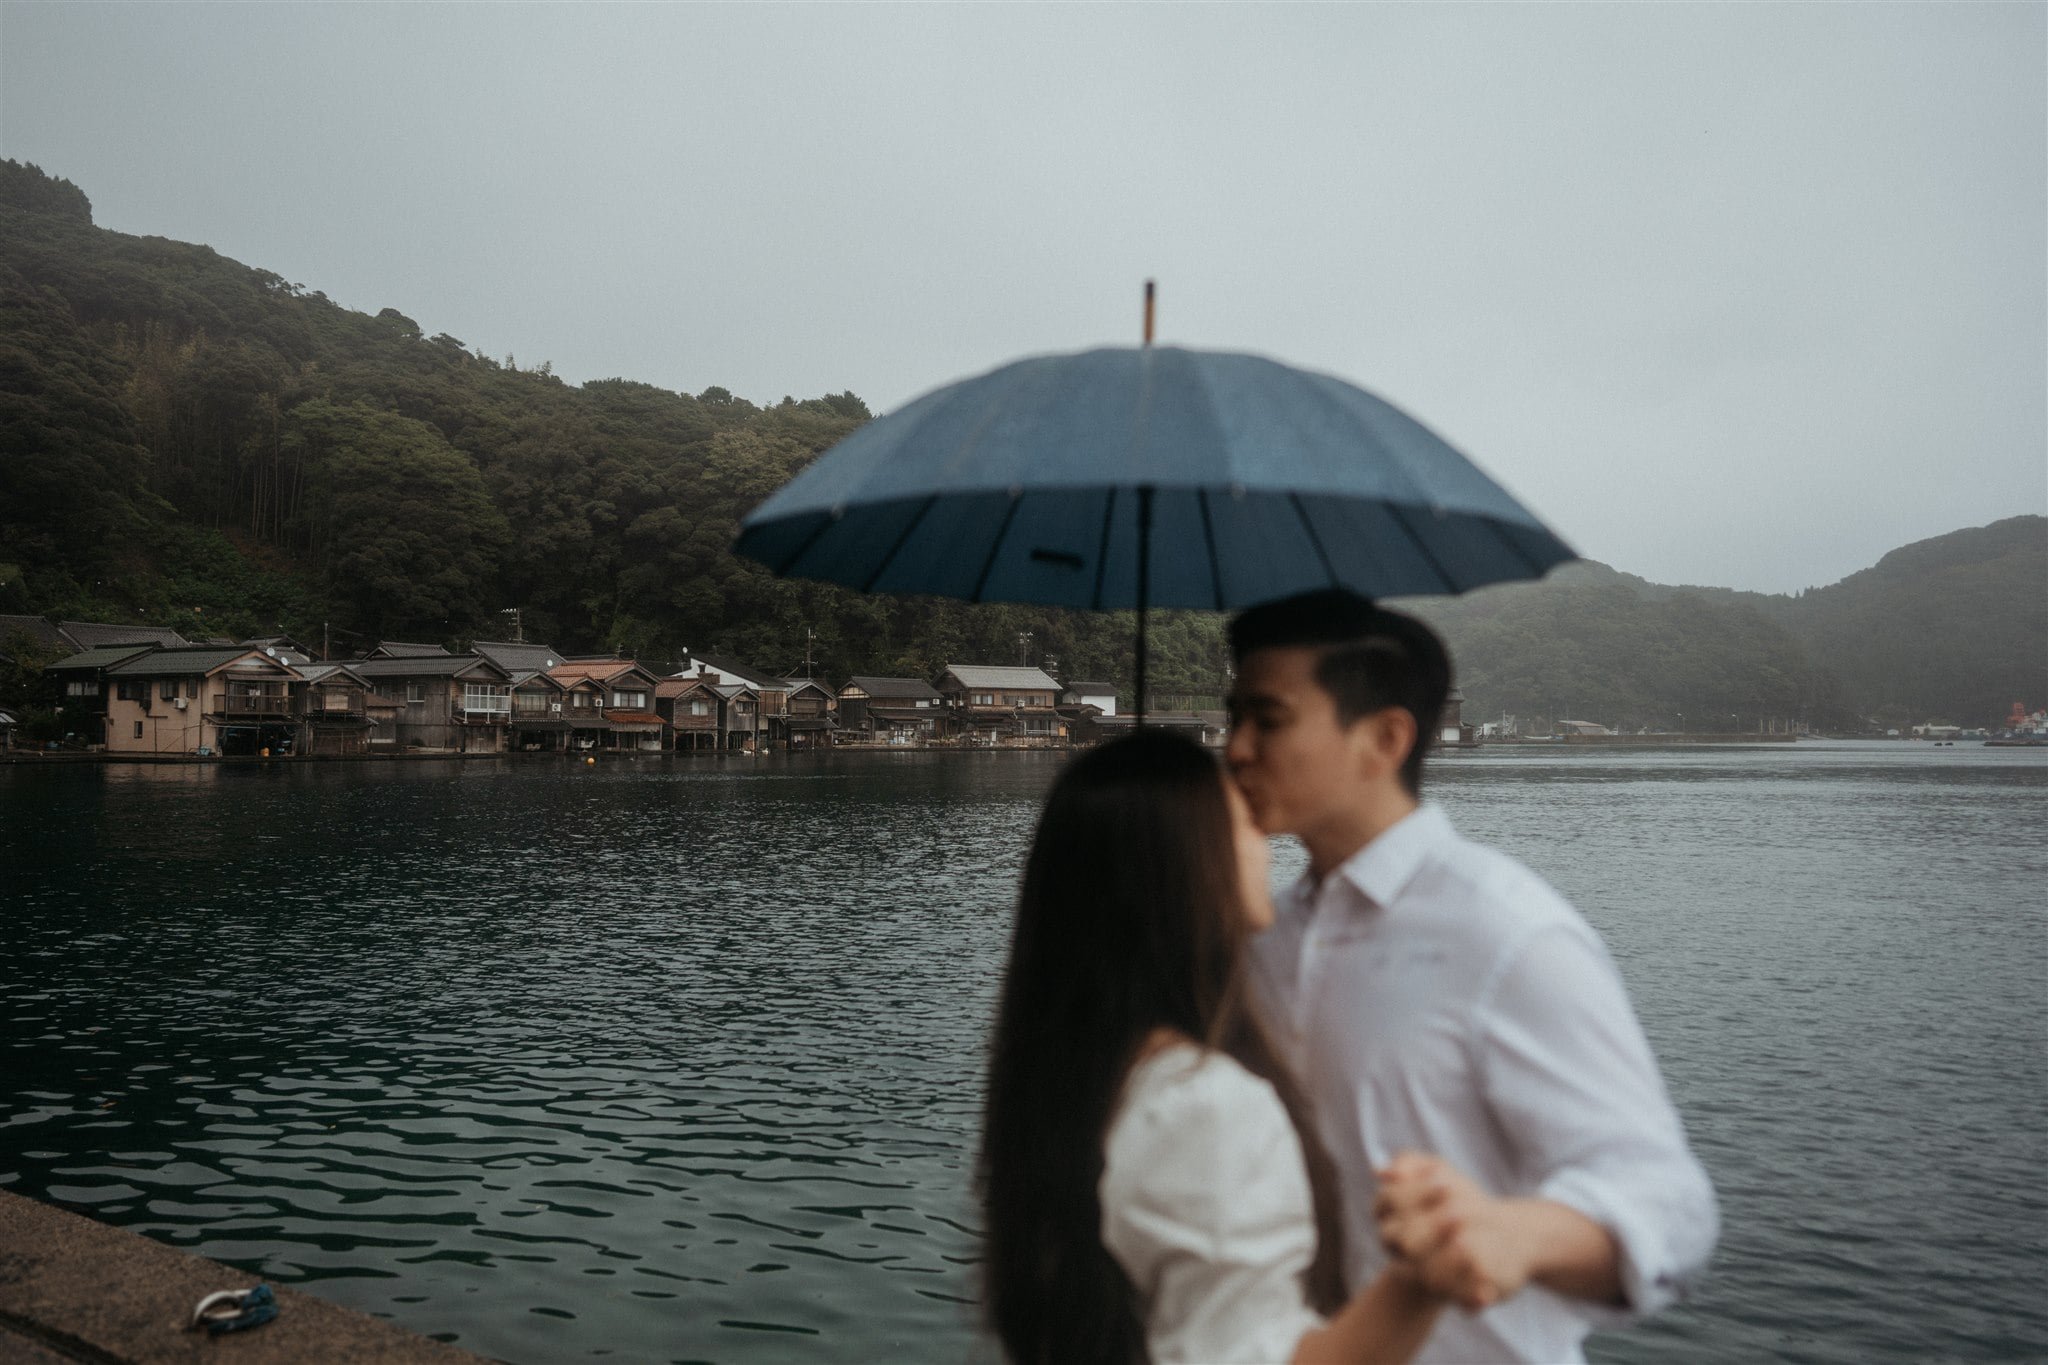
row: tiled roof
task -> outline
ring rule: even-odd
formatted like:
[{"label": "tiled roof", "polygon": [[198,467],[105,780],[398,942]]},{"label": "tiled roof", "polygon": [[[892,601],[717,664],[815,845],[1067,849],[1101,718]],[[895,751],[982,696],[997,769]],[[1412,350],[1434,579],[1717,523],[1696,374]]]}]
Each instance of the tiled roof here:
[{"label": "tiled roof", "polygon": [[699,687],[715,690],[715,686],[706,680],[691,678],[673,678],[659,681],[654,690],[654,695],[661,699],[673,699]]},{"label": "tiled roof", "polygon": [[757,688],[772,690],[787,690],[790,685],[788,680],[714,656],[696,655],[693,663],[707,665],[721,673],[729,675]]},{"label": "tiled roof", "polygon": [[509,672],[537,672],[552,669],[565,661],[550,645],[519,642],[475,641],[472,645],[473,652],[489,659]]},{"label": "tiled roof", "polygon": [[275,663],[260,651],[237,646],[224,648],[199,647],[157,650],[142,654],[107,669],[108,676],[153,677],[182,676],[201,676],[251,655],[268,663]]},{"label": "tiled roof", "polygon": [[43,648],[51,648],[69,651],[75,648],[47,618],[39,616],[0,614],[0,648],[12,637],[22,637]]},{"label": "tiled roof", "polygon": [[849,683],[876,699],[912,699],[939,700],[941,695],[924,679],[883,677],[857,675],[849,679]]},{"label": "tiled roof", "polygon": [[387,658],[449,656],[449,651],[441,645],[425,643],[393,641],[381,641],[369,653]]},{"label": "tiled roof", "polygon": [[117,644],[147,643],[170,647],[182,647],[190,643],[174,629],[141,626],[66,621],[59,623],[59,629],[82,650]]},{"label": "tiled roof", "polygon": [[548,670],[550,676],[559,682],[568,683],[585,679],[601,682],[610,681],[629,671],[643,671],[634,661],[612,659],[573,661],[562,663]]},{"label": "tiled roof", "polygon": [[333,681],[338,680],[335,675],[340,675],[358,682],[368,681],[350,665],[339,663],[331,664],[312,664],[296,665],[298,672],[309,682]]},{"label": "tiled roof", "polygon": [[151,646],[130,644],[88,649],[48,665],[46,671],[99,671],[149,651]]},{"label": "tiled roof", "polygon": [[350,661],[350,667],[365,678],[455,677],[479,669],[505,679],[505,671],[480,656],[470,655],[455,656],[444,654],[437,656],[414,656]]},{"label": "tiled roof", "polygon": [[966,688],[992,688],[1018,690],[1043,690],[1058,691],[1060,685],[1042,670],[1036,668],[962,665],[951,665],[945,669]]}]

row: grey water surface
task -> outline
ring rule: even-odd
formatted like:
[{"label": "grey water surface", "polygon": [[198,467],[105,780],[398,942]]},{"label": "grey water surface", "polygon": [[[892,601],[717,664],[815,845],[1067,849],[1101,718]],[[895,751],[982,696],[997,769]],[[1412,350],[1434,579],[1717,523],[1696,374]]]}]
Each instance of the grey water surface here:
[{"label": "grey water surface", "polygon": [[[970,1189],[982,1053],[1019,861],[1057,755],[866,753],[765,759],[0,768],[0,1187],[74,1208],[510,1361],[995,1360],[975,1326],[977,1238]],[[2048,1023],[2048,751],[1805,743],[1726,750],[1487,750],[1436,762],[1431,790],[1465,832],[1513,851],[1558,885],[1608,938],[1723,1206],[1724,1234],[1712,1275],[1691,1304],[1591,1345],[1596,1360],[1661,1361],[2006,1359],[2048,1354]]]}]

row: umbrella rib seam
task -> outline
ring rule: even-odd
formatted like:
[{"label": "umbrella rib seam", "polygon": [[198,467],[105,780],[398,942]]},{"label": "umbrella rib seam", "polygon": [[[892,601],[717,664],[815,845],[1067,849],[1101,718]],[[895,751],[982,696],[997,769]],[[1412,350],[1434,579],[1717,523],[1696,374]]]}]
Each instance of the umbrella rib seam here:
[{"label": "umbrella rib seam", "polygon": [[1544,575],[1545,569],[1509,535],[1504,525],[1488,519],[1486,523],[1497,539],[1517,558],[1522,562],[1535,578],[1540,580]]},{"label": "umbrella rib seam", "polygon": [[874,570],[861,585],[860,591],[864,593],[872,591],[875,584],[891,565],[911,536],[937,501],[938,493],[928,494],[919,509]]},{"label": "umbrella rib seam", "polygon": [[1108,490],[1099,544],[1094,587],[1091,600],[1091,610],[1101,610],[1103,590],[1107,564],[1107,553],[1113,522],[1118,490],[1113,484]]},{"label": "umbrella rib seam", "polygon": [[1442,582],[1445,591],[1452,595],[1458,594],[1460,590],[1455,581],[1412,524],[1405,510],[1396,505],[1388,504],[1388,513],[1408,537],[1421,555]]},{"label": "umbrella rib seam", "polygon": [[833,524],[833,519],[828,515],[822,519],[817,527],[806,536],[794,551],[772,571],[778,576],[787,575],[791,567],[795,564],[808,552]]},{"label": "umbrella rib seam", "polygon": [[1331,587],[1341,587],[1340,583],[1328,554],[1299,494],[1291,491],[1287,496],[1300,521]]},{"label": "umbrella rib seam", "polygon": [[1020,495],[1010,499],[1001,524],[998,528],[992,542],[992,546],[976,581],[970,601],[980,602],[988,578],[1000,553],[1010,527],[1024,498]]},{"label": "umbrella rib seam", "polygon": [[1215,610],[1220,612],[1225,610],[1220,571],[1220,564],[1217,552],[1211,512],[1206,488],[1197,488],[1197,499],[1202,521],[1205,543],[1207,549]]}]

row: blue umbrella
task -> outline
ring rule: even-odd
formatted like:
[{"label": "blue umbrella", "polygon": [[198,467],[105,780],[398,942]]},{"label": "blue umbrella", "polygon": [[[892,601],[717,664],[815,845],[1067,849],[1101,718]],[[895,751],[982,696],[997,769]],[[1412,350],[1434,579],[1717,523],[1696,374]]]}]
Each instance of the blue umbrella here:
[{"label": "blue umbrella", "polygon": [[1143,716],[1147,607],[1232,610],[1310,590],[1338,586],[1372,597],[1457,593],[1498,581],[1537,578],[1575,553],[1446,441],[1386,402],[1346,382],[1249,355],[1148,346],[1029,358],[939,389],[853,432],[746,517],[736,549],[782,575],[829,581],[862,590],[1077,608],[1138,610],[1138,703]]}]

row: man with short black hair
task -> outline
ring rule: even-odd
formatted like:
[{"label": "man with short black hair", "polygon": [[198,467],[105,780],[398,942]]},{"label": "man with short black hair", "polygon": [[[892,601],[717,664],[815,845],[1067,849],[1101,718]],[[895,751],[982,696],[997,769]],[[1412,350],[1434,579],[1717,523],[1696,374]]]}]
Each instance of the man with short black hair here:
[{"label": "man with short black hair", "polygon": [[1597,935],[1557,893],[1514,859],[1460,838],[1438,807],[1421,804],[1423,760],[1452,682],[1444,645],[1421,621],[1334,589],[1254,608],[1233,620],[1230,767],[1263,829],[1300,838],[1310,864],[1253,953],[1271,1027],[1316,1107],[1318,1127],[1343,1180],[1349,1284],[1363,1285],[1394,1255],[1472,1311],[1443,1318],[1419,1361],[1578,1361],[1587,1331],[1670,1303],[1706,1263],[1719,1228],[1711,1186],[1689,1149],[1618,975]]}]

